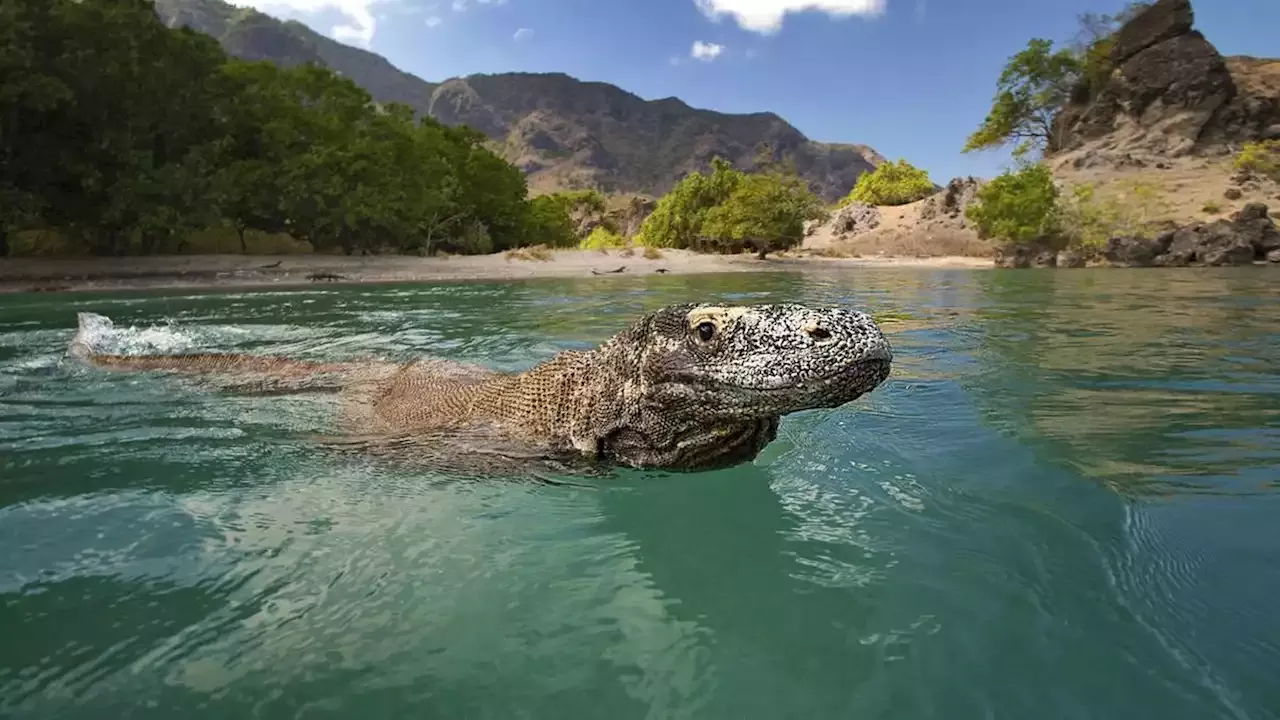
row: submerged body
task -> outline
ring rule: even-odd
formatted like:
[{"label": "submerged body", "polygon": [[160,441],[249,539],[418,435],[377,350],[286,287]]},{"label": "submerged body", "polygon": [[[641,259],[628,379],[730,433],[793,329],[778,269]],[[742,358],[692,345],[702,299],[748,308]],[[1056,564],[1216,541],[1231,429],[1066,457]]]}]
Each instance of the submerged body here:
[{"label": "submerged body", "polygon": [[709,470],[749,462],[774,439],[781,416],[802,410],[843,405],[876,388],[889,374],[893,354],[875,321],[862,312],[795,305],[728,306],[684,304],[651,311],[593,350],[564,352],[521,373],[502,373],[474,365],[434,359],[397,363],[375,360],[326,363],[247,355],[114,355],[98,351],[91,331],[110,330],[109,319],[81,312],[79,330],[69,349],[72,355],[97,366],[126,370],[161,370],[209,376],[224,388],[265,392],[338,392],[340,428],[348,443],[371,447],[435,444],[435,454],[453,439],[456,452],[481,451],[489,455],[685,471]]}]

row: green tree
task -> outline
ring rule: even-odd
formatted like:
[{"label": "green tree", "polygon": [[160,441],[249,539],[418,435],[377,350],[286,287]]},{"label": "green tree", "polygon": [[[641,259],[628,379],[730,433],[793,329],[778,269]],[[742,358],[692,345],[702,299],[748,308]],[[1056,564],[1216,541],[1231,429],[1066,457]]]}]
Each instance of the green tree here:
[{"label": "green tree", "polygon": [[645,220],[636,238],[637,243],[656,247],[689,248],[700,238],[704,216],[713,207],[725,201],[746,174],[733,168],[729,162],[718,157],[712,160],[712,171],[708,176],[696,171],[686,176],[658,201],[653,211]]},{"label": "green tree", "polygon": [[999,147],[1011,142],[1016,143],[1012,154],[1020,158],[1037,149],[1052,149],[1055,145],[1053,134],[1053,121],[1056,114],[1065,105],[1081,76],[1083,62],[1070,48],[1054,51],[1050,40],[1037,38],[1029,41],[1026,48],[1010,58],[999,79],[992,107],[978,129],[968,137],[963,152]]},{"label": "green tree", "polygon": [[576,245],[578,241],[570,214],[571,198],[564,194],[543,194],[530,199],[526,226],[526,238],[524,244],[530,245],[543,244],[553,247],[570,247]]},{"label": "green tree", "polygon": [[973,221],[981,237],[997,239],[1008,244],[1022,245],[1046,241],[1055,241],[1059,238],[1058,217],[1058,191],[1048,167],[1040,163],[1026,164],[1017,171],[1003,173],[984,185],[978,192],[973,203],[965,209],[966,217]]},{"label": "green tree", "polygon": [[917,201],[932,194],[936,189],[929,177],[927,171],[914,167],[904,159],[900,159],[896,162],[886,162],[877,167],[874,171],[860,175],[853,189],[838,203],[842,207],[854,201],[874,205],[901,205]]},{"label": "green tree", "polygon": [[101,254],[146,253],[182,246],[191,231],[213,227],[235,229],[242,253],[249,250],[248,231],[287,233],[321,251],[483,252],[528,243],[543,230],[565,231],[564,209],[529,201],[523,173],[487,148],[481,132],[415,116],[407,105],[373,103],[366,90],[325,68],[306,64],[284,70],[269,63],[228,59],[214,39],[190,30],[165,28],[148,0],[2,0],[0,16],[0,256],[9,252],[12,233],[26,229],[57,230],[46,235],[78,238],[84,248]]},{"label": "green tree", "polygon": [[706,211],[701,228],[701,237],[691,246],[695,249],[734,252],[751,246],[763,260],[768,252],[785,250],[803,242],[805,221],[823,218],[825,212],[821,199],[811,192],[804,180],[791,173],[769,172],[743,176],[724,200]]}]

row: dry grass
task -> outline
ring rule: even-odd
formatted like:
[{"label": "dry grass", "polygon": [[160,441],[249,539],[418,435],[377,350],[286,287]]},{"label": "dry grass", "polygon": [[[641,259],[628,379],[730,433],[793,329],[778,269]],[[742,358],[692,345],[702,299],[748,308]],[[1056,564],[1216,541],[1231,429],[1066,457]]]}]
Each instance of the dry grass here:
[{"label": "dry grass", "polygon": [[551,249],[545,245],[536,245],[522,248],[517,248],[509,250],[504,253],[506,260],[535,261],[546,262],[552,260],[553,258]]},{"label": "dry grass", "polygon": [[[1253,202],[1262,202],[1274,209],[1280,206],[1280,183],[1263,178],[1241,186],[1233,183],[1233,158],[1188,158],[1167,159],[1165,168],[1088,169],[1084,170],[1061,168],[1055,170],[1055,176],[1069,184],[1096,183],[1099,198],[1114,197],[1135,186],[1149,188],[1153,203],[1162,209],[1162,216],[1152,220],[1184,224],[1202,220],[1209,207],[1217,207],[1217,214],[1230,214]],[[1238,198],[1228,199],[1223,194],[1230,188],[1236,188],[1242,192]]]},{"label": "dry grass", "polygon": [[645,246],[642,255],[645,259],[652,260],[656,260],[663,259],[665,256],[659,248],[652,246]]},{"label": "dry grass", "polygon": [[829,247],[840,257],[899,257],[922,258],[947,257],[989,257],[993,255],[993,243],[979,239],[975,232],[969,230],[941,228],[916,231],[904,228],[873,231],[854,236],[848,240],[835,242]]}]

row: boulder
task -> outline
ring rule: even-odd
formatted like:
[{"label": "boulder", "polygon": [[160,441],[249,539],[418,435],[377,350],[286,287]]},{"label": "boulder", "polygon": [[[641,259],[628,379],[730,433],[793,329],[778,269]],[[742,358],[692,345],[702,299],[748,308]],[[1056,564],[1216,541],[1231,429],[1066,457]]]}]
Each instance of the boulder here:
[{"label": "boulder", "polygon": [[1055,265],[1061,268],[1082,268],[1087,266],[1088,254],[1082,250],[1076,249],[1066,249],[1057,253]]},{"label": "boulder", "polygon": [[832,215],[831,224],[832,232],[842,238],[869,231],[879,226],[881,219],[880,211],[877,207],[866,203],[854,202],[842,207]]},{"label": "boulder", "polygon": [[922,202],[919,215],[922,220],[931,220],[948,218],[960,220],[960,226],[964,226],[964,209],[973,202],[982,185],[980,180],[971,176],[952,178],[942,191],[927,198]]},{"label": "boulder", "polygon": [[614,221],[622,235],[629,238],[636,235],[645,220],[656,208],[657,200],[651,197],[638,195],[632,197],[625,208],[613,212]]},{"label": "boulder", "polygon": [[1243,192],[1238,188],[1228,188],[1224,193],[1224,197],[1229,200],[1238,200],[1243,196]]},{"label": "boulder", "polygon": [[1113,96],[1124,114],[1136,120],[1138,125],[1152,129],[1159,128],[1163,134],[1174,133],[1182,139],[1194,142],[1217,110],[1225,105],[1235,96],[1236,88],[1222,56],[1198,31],[1191,31],[1146,49],[1126,60],[1103,92]]},{"label": "boulder", "polygon": [[1258,202],[1253,202],[1247,204],[1236,213],[1236,219],[1239,221],[1264,220],[1269,220],[1269,210],[1266,204]]},{"label": "boulder", "polygon": [[1184,267],[1190,264],[1193,255],[1189,253],[1178,253],[1170,252],[1156,257],[1153,264],[1157,267]]},{"label": "boulder", "polygon": [[1157,44],[1192,31],[1194,19],[1193,11],[1189,0],[1159,0],[1132,18],[1116,32],[1110,54],[1111,61],[1116,64],[1120,64],[1142,51]]},{"label": "boulder", "polygon": [[1124,236],[1109,238],[1102,251],[1102,255],[1110,264],[1129,267],[1144,267],[1154,265],[1156,257],[1162,254],[1165,250],[1161,243],[1155,239],[1138,236]]},{"label": "boulder", "polygon": [[1058,253],[1050,249],[1035,251],[1032,256],[1031,265],[1034,267],[1056,267]]},{"label": "boulder", "polygon": [[1271,263],[1280,263],[1280,249],[1269,252],[1266,256],[1266,260]]},{"label": "boulder", "polygon": [[1280,250],[1280,232],[1272,221],[1264,204],[1250,202],[1230,220],[1219,220],[1209,224],[1195,223],[1174,231],[1165,251],[1158,259],[1157,265],[1178,266],[1196,264],[1213,266],[1250,264],[1256,260],[1269,257],[1272,252]]},{"label": "boulder", "polygon": [[1246,239],[1229,231],[1225,232],[1215,232],[1206,237],[1206,242],[1197,252],[1198,261],[1207,266],[1244,265],[1253,263],[1256,252],[1253,244]]}]

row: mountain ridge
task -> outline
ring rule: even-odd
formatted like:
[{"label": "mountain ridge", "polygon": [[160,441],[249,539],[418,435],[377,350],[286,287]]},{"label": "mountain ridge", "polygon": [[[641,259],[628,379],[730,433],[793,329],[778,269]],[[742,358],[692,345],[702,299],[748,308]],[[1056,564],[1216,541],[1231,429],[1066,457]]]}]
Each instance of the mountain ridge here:
[{"label": "mountain ridge", "polygon": [[467,124],[484,133],[496,151],[525,172],[532,193],[592,187],[606,192],[661,195],[689,172],[706,170],[715,155],[744,170],[755,169],[757,154],[766,146],[771,160],[787,154],[816,193],[830,202],[846,195],[861,174],[872,170],[886,159],[871,147],[854,143],[824,143],[811,140],[775,112],[729,113],[694,107],[674,96],[650,100],[608,82],[581,80],[562,72],[478,73],[431,82],[401,70],[383,56],[333,40],[294,20],[282,20],[248,8],[235,7],[219,0],[155,0],[156,13],[168,27],[186,26],[216,38],[229,55],[248,60],[267,60],[286,67],[310,62],[323,65],[361,85],[378,102],[399,102],[449,125]]}]

